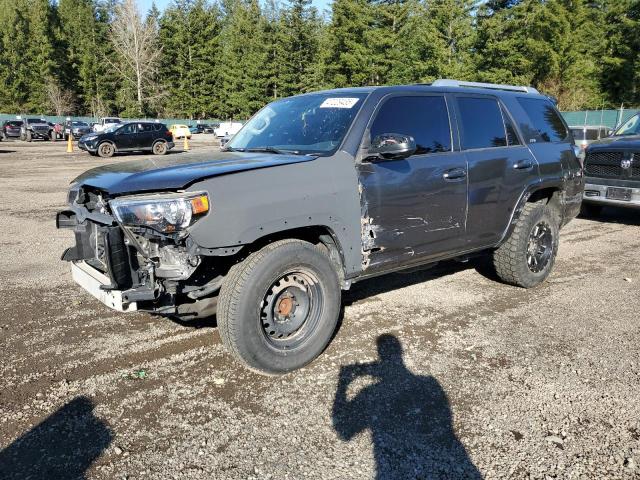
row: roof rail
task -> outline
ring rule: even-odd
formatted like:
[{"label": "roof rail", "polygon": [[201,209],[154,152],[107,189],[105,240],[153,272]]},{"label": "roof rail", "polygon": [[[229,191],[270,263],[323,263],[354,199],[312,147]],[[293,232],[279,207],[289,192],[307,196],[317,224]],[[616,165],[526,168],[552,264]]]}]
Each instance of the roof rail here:
[{"label": "roof rail", "polygon": [[483,88],[501,90],[538,94],[538,90],[532,87],[487,83],[462,81],[450,79],[438,79],[431,83],[432,86],[443,87],[466,87]]}]

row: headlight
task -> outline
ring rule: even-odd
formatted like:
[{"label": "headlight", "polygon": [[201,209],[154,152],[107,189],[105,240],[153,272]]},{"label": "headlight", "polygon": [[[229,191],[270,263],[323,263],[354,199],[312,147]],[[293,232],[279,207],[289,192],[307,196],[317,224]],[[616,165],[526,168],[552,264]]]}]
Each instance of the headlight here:
[{"label": "headlight", "polygon": [[146,226],[165,233],[171,233],[186,229],[209,211],[209,202],[208,195],[204,192],[191,193],[162,194],[150,195],[140,195],[116,198],[109,203],[114,215],[121,224],[129,226]]},{"label": "headlight", "polygon": [[93,134],[88,134],[86,135],[85,135],[81,138],[85,141],[91,141],[96,139],[97,137],[97,135]]}]

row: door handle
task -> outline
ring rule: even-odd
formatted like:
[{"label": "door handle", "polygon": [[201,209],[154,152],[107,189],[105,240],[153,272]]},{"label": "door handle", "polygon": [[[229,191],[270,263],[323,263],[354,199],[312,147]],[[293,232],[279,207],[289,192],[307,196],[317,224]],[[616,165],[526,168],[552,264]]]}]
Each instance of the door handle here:
[{"label": "door handle", "polygon": [[528,170],[533,168],[533,163],[530,159],[526,159],[524,160],[520,160],[515,163],[514,162],[513,168],[517,170]]},{"label": "door handle", "polygon": [[466,169],[462,168],[454,168],[444,172],[442,176],[444,180],[450,181],[462,179],[466,177],[467,173],[466,174]]}]

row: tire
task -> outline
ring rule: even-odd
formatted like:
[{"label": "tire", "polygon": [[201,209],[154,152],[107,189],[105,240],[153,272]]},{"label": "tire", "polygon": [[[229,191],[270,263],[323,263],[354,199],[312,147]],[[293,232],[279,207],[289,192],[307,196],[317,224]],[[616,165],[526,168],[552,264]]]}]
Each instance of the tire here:
[{"label": "tire", "polygon": [[262,374],[277,375],[301,368],[315,359],[327,346],[337,325],[341,303],[341,292],[337,275],[327,254],[315,245],[299,240],[289,239],[275,242],[250,255],[243,261],[233,266],[223,282],[218,299],[217,322],[222,341],[234,357],[250,369]]},{"label": "tire", "polygon": [[58,140],[57,135],[58,134],[54,131],[52,131],[50,135],[50,139],[52,142],[56,142]]},{"label": "tire", "polygon": [[581,212],[583,216],[590,217],[597,217],[601,214],[604,207],[601,205],[590,203],[583,203],[582,205]]},{"label": "tire", "polygon": [[493,253],[493,265],[499,278],[506,283],[526,288],[532,288],[546,280],[553,268],[558,249],[559,239],[559,223],[557,213],[550,207],[541,203],[527,203],[518,219],[514,228],[507,240]]},{"label": "tire", "polygon": [[26,134],[26,141],[28,142],[32,142],[32,135],[31,131],[27,131]]},{"label": "tire", "polygon": [[152,153],[155,155],[165,155],[167,152],[167,146],[166,142],[162,141],[157,141],[159,142],[154,143],[152,147]]},{"label": "tire", "polygon": [[106,141],[98,145],[97,152],[98,155],[103,158],[108,158],[112,157],[115,152],[115,149],[112,143]]}]

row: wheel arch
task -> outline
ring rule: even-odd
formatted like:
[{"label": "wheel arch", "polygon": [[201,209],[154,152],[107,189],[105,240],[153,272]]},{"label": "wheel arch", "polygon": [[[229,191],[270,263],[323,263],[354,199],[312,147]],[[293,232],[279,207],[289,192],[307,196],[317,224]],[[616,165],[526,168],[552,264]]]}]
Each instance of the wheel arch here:
[{"label": "wheel arch", "polygon": [[114,141],[110,139],[103,139],[97,144],[97,148],[98,150],[100,146],[105,143],[108,143],[112,145],[114,149],[114,153],[118,151],[118,149]]},{"label": "wheel arch", "polygon": [[345,280],[346,272],[344,250],[339,238],[335,231],[327,225],[321,225],[319,224],[292,228],[266,234],[257,238],[250,243],[243,246],[242,252],[245,256],[279,240],[292,239],[302,240],[326,248],[328,254],[344,289],[346,287]]},{"label": "wheel arch", "polygon": [[510,235],[526,204],[531,203],[543,202],[556,210],[562,223],[563,207],[562,193],[563,191],[562,184],[553,182],[544,184],[535,184],[528,187],[521,195],[511,215],[510,221],[501,238],[497,246],[501,245]]}]

